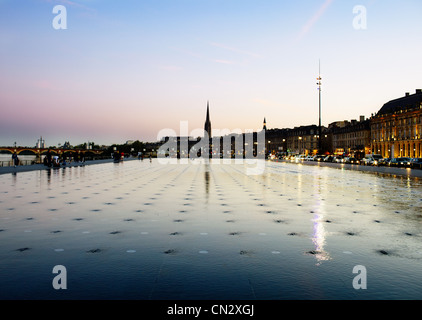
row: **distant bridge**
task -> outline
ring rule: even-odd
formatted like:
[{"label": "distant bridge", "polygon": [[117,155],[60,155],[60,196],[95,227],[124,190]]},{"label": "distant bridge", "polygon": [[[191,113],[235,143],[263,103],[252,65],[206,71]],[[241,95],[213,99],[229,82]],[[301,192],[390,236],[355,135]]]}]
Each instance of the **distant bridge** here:
[{"label": "distant bridge", "polygon": [[5,152],[11,154],[15,153],[25,155],[41,155],[46,154],[50,149],[50,153],[57,155],[68,154],[73,154],[84,155],[88,153],[95,155],[101,155],[105,150],[85,149],[76,149],[54,148],[46,148],[14,147],[0,147],[0,153],[5,154]]}]

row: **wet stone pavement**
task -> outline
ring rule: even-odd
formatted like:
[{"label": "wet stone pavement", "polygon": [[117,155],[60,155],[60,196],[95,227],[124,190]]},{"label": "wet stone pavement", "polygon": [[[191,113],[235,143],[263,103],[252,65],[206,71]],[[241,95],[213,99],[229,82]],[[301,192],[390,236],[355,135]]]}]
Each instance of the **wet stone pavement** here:
[{"label": "wet stone pavement", "polygon": [[[385,176],[368,173],[286,163],[265,162],[265,171],[258,175],[246,175],[246,164],[161,164],[144,160],[1,175],[0,181],[0,299],[265,299],[420,299],[422,295],[422,184],[419,178]],[[65,266],[67,273],[67,289],[56,290],[51,284],[55,275],[51,272],[56,265]],[[358,290],[353,287],[353,268],[358,265],[366,268],[367,288]]]}]

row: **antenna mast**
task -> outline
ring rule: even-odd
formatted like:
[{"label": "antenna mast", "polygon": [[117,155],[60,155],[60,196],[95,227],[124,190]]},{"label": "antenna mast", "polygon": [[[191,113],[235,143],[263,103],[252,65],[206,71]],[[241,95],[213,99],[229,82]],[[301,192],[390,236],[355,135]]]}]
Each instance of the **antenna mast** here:
[{"label": "antenna mast", "polygon": [[322,136],[321,117],[321,86],[322,84],[321,79],[322,81],[321,74],[321,68],[320,59],[319,61],[319,74],[317,80],[319,82],[317,82],[319,94],[319,124],[318,143],[318,154],[321,154],[322,150],[322,142],[321,144]]}]

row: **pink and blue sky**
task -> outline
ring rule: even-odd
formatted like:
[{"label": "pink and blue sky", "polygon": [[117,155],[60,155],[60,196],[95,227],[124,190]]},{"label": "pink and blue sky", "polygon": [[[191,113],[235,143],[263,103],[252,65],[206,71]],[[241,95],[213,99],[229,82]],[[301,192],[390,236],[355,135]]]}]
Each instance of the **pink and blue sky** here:
[{"label": "pink and blue sky", "polygon": [[[287,128],[318,123],[318,93],[316,83],[320,58],[323,82],[322,103],[322,122],[324,126],[334,121],[358,119],[361,114],[367,117],[379,110],[384,103],[422,87],[422,51],[420,14],[422,6],[421,0],[303,0],[293,1],[271,0],[129,0],[125,1],[97,0],[0,0],[0,145],[17,145],[33,146],[41,135],[49,146],[69,141],[74,145],[90,141],[100,144],[123,143],[127,140],[155,141],[160,130],[167,128],[179,131],[179,121],[189,121],[189,131],[203,127],[208,99],[213,129],[260,129],[265,116],[268,128]],[[57,30],[52,27],[54,5],[64,5],[67,10],[67,30]],[[353,26],[355,15],[352,8],[362,4],[367,10],[367,29],[357,30]]]}]

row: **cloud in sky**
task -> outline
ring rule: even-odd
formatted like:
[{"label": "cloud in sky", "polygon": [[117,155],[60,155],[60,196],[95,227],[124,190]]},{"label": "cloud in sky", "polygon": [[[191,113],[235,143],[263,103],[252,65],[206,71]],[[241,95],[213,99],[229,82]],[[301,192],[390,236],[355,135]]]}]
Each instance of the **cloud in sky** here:
[{"label": "cloud in sky", "polygon": [[308,34],[312,28],[321,18],[329,7],[334,1],[335,0],[325,0],[323,4],[319,8],[316,12],[306,23],[302,28],[301,32],[299,35],[298,40],[300,40]]},{"label": "cloud in sky", "polygon": [[46,0],[44,1],[55,5],[61,5],[73,7],[81,9],[87,12],[89,12],[93,14],[96,14],[96,10],[83,4],[81,4],[75,1],[67,0]]}]

